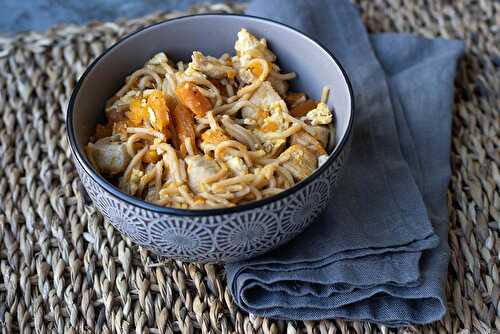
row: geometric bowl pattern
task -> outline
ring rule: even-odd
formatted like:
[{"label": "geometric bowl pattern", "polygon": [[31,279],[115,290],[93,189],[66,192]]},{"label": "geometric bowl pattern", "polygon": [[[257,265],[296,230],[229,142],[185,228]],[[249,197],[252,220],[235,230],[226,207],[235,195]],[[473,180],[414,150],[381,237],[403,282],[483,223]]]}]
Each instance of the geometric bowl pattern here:
[{"label": "geometric bowl pattern", "polygon": [[205,214],[185,216],[177,214],[148,210],[122,200],[106,190],[87,173],[81,166],[78,159],[74,159],[81,180],[89,196],[101,213],[116,229],[136,243],[160,255],[186,261],[209,262],[230,262],[255,256],[275,248],[301,233],[326,207],[331,198],[350,145],[348,140],[340,152],[323,172],[318,175],[305,186],[297,187],[288,195],[270,202],[239,211],[234,211],[227,213],[207,215]]}]

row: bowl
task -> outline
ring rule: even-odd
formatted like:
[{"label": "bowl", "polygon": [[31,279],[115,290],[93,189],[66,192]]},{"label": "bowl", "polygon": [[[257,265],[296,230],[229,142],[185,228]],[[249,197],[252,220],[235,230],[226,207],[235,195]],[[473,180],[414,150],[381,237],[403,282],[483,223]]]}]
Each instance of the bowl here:
[{"label": "bowl", "polygon": [[[301,233],[326,207],[335,192],[335,187],[349,150],[353,117],[353,96],[347,75],[334,55],[311,38],[288,26],[269,20],[250,16],[221,14],[203,14],[177,18],[153,25],[131,34],[116,43],[91,63],[78,82],[71,97],[67,113],[66,126],[73,159],[83,185],[95,205],[105,218],[118,230],[136,243],[160,255],[187,261],[212,262],[236,261],[258,255],[277,247]],[[334,111],[337,145],[327,160],[310,176],[288,189],[274,196],[229,208],[199,210],[162,207],[123,193],[96,172],[84,153],[84,149],[98,122],[104,122],[104,103],[120,88],[129,74],[140,67],[157,52],[165,51],[170,58],[176,60],[188,60],[193,50],[199,50],[208,55],[217,55],[233,51],[236,33],[244,27],[257,36],[266,38],[284,71],[294,71],[299,75],[292,81],[292,89],[306,92],[309,96],[318,99],[323,85],[332,88],[328,106]]]}]

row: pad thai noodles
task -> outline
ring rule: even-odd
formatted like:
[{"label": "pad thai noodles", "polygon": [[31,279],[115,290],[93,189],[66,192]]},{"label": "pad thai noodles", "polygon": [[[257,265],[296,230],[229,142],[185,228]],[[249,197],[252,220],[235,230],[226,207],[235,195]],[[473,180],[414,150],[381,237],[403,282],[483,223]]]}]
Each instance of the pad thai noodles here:
[{"label": "pad thai noodles", "polygon": [[295,78],[295,73],[282,73],[275,55],[268,47],[265,39],[259,39],[242,28],[237,37],[234,56],[224,54],[218,58],[194,51],[189,64],[181,61],[175,63],[163,52],[157,54],[142,67],[126,78],[126,84],[106,103],[106,123],[97,125],[94,135],[86,147],[87,157],[99,173],[126,193],[162,206],[191,209],[229,207],[275,195],[307,177],[327,159],[335,144],[335,132],[332,113],[327,105],[329,90],[323,87],[320,100],[309,99],[303,92],[290,92],[288,81]]}]

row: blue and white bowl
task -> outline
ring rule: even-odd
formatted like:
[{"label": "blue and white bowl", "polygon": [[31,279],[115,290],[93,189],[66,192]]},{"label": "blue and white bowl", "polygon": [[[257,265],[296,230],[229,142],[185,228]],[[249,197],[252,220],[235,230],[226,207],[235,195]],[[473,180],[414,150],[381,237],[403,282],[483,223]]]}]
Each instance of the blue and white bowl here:
[{"label": "blue and white bowl", "polygon": [[[84,186],[96,207],[118,230],[136,243],[161,255],[182,260],[208,262],[235,261],[258,255],[275,248],[301,233],[324,210],[335,193],[335,187],[348,153],[353,119],[353,96],[348,78],[338,61],[332,54],[311,38],[290,27],[265,19],[240,15],[210,14],[181,17],[153,25],[127,36],[106,51],[91,64],[76,85],[69,104],[66,122],[68,135],[75,165]],[[233,50],[236,33],[244,27],[254,34],[266,38],[280,65],[286,71],[295,71],[299,76],[292,82],[292,88],[318,99],[323,85],[332,88],[329,106],[334,112],[337,144],[327,161],[318,168],[313,174],[291,188],[271,197],[230,208],[194,210],[163,207],[149,203],[123,193],[96,172],[83,152],[98,122],[104,121],[104,108],[106,100],[116,92],[124,82],[124,78],[158,52],[165,51],[170,58],[188,60],[193,50],[201,50],[204,54],[217,55]]]}]

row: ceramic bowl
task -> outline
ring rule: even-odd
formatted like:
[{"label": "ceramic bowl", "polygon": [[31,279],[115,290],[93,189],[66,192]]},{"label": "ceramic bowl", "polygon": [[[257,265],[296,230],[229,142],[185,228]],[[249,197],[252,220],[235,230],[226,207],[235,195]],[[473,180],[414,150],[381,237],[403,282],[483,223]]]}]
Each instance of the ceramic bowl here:
[{"label": "ceramic bowl", "polygon": [[[266,19],[240,15],[209,14],[182,17],[155,24],[125,37],[102,54],[89,66],[76,85],[69,104],[66,123],[69,140],[75,165],[85,189],[99,211],[122,233],[138,244],[158,254],[182,260],[208,262],[235,261],[258,255],[275,248],[301,233],[325,209],[335,192],[335,186],[348,153],[353,119],[353,96],[348,78],[338,61],[332,54],[311,38],[292,28]],[[96,172],[84,154],[84,148],[98,123],[104,120],[105,101],[123,85],[125,77],[140,67],[157,52],[165,51],[170,58],[176,60],[188,60],[193,50],[199,50],[208,55],[220,55],[225,52],[233,52],[236,33],[244,27],[257,36],[266,38],[284,71],[294,71],[299,75],[292,83],[292,88],[297,91],[303,91],[317,100],[323,86],[329,86],[332,93],[328,104],[334,113],[337,141],[337,145],[327,161],[316,170],[313,174],[291,188],[271,197],[230,208],[199,210],[178,209],[158,206],[123,193]]]}]

